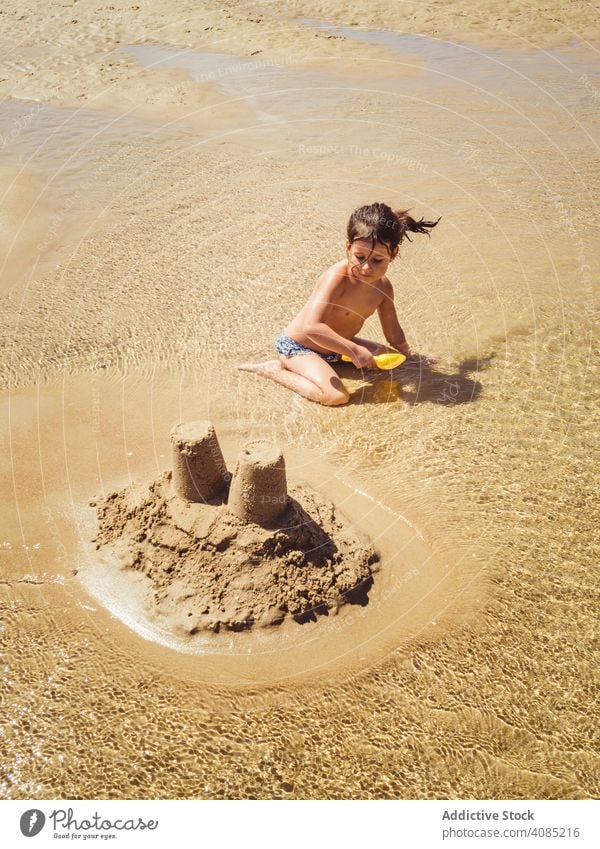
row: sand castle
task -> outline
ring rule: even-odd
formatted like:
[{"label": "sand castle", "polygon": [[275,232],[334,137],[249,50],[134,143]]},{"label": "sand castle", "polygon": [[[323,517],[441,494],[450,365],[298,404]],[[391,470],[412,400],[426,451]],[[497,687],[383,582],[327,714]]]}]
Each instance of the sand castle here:
[{"label": "sand castle", "polygon": [[366,599],[379,558],[370,541],[353,529],[335,506],[304,485],[288,487],[284,457],[279,449],[266,441],[252,441],[241,448],[233,475],[229,473],[215,430],[209,421],[179,424],[171,431],[172,469],[148,485],[133,484],[91,504],[97,507],[99,527],[95,547],[114,557],[123,570],[133,570],[146,576],[148,589],[146,606],[150,616],[163,619],[171,630],[192,634],[202,631],[238,630],[280,624],[288,615],[300,623],[336,612],[342,604]]}]

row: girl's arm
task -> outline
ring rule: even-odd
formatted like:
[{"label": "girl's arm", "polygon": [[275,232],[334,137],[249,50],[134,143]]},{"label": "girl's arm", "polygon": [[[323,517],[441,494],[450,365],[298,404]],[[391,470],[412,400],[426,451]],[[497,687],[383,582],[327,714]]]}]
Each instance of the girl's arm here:
[{"label": "girl's arm", "polygon": [[386,277],[386,284],[384,288],[384,298],[378,309],[378,313],[382,329],[385,337],[390,346],[409,357],[411,354],[410,346],[406,340],[404,332],[399,323],[394,303],[394,294],[392,285]]}]

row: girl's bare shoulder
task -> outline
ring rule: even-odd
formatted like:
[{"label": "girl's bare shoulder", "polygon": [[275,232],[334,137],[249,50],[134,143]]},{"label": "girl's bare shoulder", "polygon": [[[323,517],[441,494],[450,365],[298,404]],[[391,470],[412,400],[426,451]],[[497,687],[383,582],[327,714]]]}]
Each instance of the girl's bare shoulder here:
[{"label": "girl's bare shoulder", "polygon": [[337,286],[345,284],[347,279],[348,267],[347,260],[343,259],[322,272],[317,282],[317,286]]}]

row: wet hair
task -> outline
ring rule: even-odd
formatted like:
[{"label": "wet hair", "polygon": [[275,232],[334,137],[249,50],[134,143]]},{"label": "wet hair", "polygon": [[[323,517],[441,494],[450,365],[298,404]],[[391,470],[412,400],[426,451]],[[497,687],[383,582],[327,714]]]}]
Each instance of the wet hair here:
[{"label": "wet hair", "polygon": [[408,210],[393,210],[387,205],[381,202],[360,207],[354,210],[350,217],[347,227],[347,239],[351,243],[357,240],[371,240],[374,248],[377,241],[387,245],[391,254],[405,237],[412,242],[407,232],[425,233],[429,236],[429,230],[438,224],[439,220],[435,221],[425,221],[422,217],[418,222],[408,214]]}]

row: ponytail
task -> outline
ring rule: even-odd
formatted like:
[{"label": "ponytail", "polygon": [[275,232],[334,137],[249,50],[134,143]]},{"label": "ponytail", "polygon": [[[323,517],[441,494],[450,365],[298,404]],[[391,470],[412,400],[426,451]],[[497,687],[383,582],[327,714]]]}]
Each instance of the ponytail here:
[{"label": "ponytail", "polygon": [[422,217],[418,222],[408,214],[408,210],[395,210],[394,213],[398,219],[402,234],[401,238],[406,237],[408,241],[412,241],[408,235],[408,231],[418,233],[430,235],[430,230],[437,225],[441,217],[434,221],[426,221]]}]

